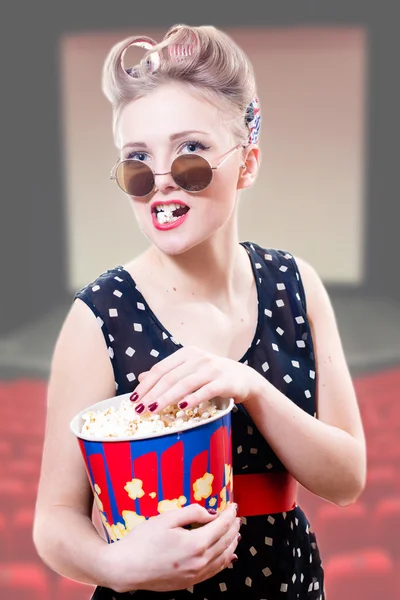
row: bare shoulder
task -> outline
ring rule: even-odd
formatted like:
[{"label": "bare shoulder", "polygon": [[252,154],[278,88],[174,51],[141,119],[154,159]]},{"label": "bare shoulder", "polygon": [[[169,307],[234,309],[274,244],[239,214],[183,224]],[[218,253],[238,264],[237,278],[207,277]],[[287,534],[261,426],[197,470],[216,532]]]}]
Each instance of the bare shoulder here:
[{"label": "bare shoulder", "polygon": [[[311,326],[314,340],[319,352],[315,358],[320,361],[332,360],[332,353],[343,362],[344,360],[344,355],[337,322],[333,307],[327,291],[321,278],[314,267],[308,262],[302,258],[293,256],[297,265],[304,291],[307,309],[307,316]],[[333,351],[326,356],[324,355],[329,349]]]},{"label": "bare shoulder", "polygon": [[331,300],[321,277],[313,265],[301,257],[293,256],[298,268],[304,290],[306,301],[308,318],[312,325],[318,328],[318,323],[324,323],[328,319],[332,326],[337,327],[335,314]]},{"label": "bare shoulder", "polygon": [[115,393],[115,385],[112,368],[104,338],[95,315],[83,301],[76,299],[70,308],[59,334],[52,357],[49,382],[49,409],[54,401],[57,405],[60,392],[68,396],[68,404],[72,410],[91,404],[91,399],[95,402],[106,394]]},{"label": "bare shoulder", "polygon": [[[103,335],[96,317],[87,305],[79,299],[75,299],[64,321],[56,342],[52,358],[50,374],[50,383],[55,382],[61,377],[66,376],[70,379],[77,370],[81,376],[82,372],[87,376],[80,380],[80,386],[103,389],[104,385],[109,385],[114,382],[112,375],[112,369]],[[104,369],[93,378],[93,370],[97,370],[100,362]]]},{"label": "bare shoulder", "polygon": [[293,256],[294,259],[297,264],[298,267],[303,279],[306,278],[316,278],[320,279],[314,267],[308,262],[304,259],[298,256]]}]

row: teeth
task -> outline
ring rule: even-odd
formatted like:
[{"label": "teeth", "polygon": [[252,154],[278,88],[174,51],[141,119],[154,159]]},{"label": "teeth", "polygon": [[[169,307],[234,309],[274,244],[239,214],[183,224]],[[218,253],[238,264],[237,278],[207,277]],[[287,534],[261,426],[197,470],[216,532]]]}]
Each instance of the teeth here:
[{"label": "teeth", "polygon": [[158,222],[158,223],[162,224],[175,221],[181,217],[176,217],[172,215],[172,211],[167,213],[161,211],[156,213],[156,218]]},{"label": "teeth", "polygon": [[177,209],[183,206],[185,206],[184,205],[173,203],[169,204],[160,204],[156,205],[155,209],[158,213],[160,211],[167,212],[172,212]]}]

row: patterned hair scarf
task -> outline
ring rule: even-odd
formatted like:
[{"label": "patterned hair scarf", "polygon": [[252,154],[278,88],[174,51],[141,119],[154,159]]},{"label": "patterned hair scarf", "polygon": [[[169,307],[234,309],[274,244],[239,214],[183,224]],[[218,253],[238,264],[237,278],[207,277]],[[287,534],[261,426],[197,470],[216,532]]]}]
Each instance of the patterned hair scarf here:
[{"label": "patterned hair scarf", "polygon": [[[246,108],[245,117],[245,121],[249,132],[248,145],[252,144],[256,145],[258,142],[261,124],[261,115],[258,97],[254,97]],[[169,46],[168,51],[170,60],[181,60],[192,53],[193,44],[185,44],[178,46]],[[154,51],[147,60],[147,66],[153,73],[158,69],[160,62],[160,57],[158,53]],[[129,45],[132,46],[138,46],[150,50],[155,44],[148,38],[143,38],[138,38]],[[124,69],[127,74],[133,77],[137,77],[137,73],[134,67]],[[122,65],[122,55],[121,57],[121,67]]]},{"label": "patterned hair scarf", "polygon": [[249,130],[249,135],[248,144],[257,144],[259,136],[261,123],[261,117],[259,101],[257,97],[254,97],[247,107],[246,111],[245,118],[246,123]]}]

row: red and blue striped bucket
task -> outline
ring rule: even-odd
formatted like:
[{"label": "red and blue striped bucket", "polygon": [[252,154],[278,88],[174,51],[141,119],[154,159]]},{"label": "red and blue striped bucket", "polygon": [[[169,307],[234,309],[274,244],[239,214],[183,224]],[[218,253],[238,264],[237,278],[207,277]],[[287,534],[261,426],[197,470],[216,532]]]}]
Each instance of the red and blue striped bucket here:
[{"label": "red and blue striped bucket", "polygon": [[162,512],[194,503],[220,511],[233,500],[232,474],[231,412],[233,405],[233,399],[217,399],[218,406],[224,409],[213,417],[184,429],[166,434],[136,438],[116,439],[112,438],[98,439],[81,434],[83,422],[82,415],[88,411],[102,411],[111,406],[118,408],[123,399],[128,398],[130,393],[109,399],[86,408],[71,421],[71,429],[78,439],[85,466],[108,541],[114,543],[139,523]]}]

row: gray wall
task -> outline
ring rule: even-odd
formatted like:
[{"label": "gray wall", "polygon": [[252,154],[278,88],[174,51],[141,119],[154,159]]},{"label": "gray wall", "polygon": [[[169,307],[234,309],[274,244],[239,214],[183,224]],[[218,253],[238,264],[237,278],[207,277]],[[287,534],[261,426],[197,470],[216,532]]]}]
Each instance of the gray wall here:
[{"label": "gray wall", "polygon": [[397,274],[398,223],[400,215],[398,185],[399,96],[397,59],[400,54],[400,38],[394,12],[395,1],[382,1],[367,8],[362,0],[339,4],[335,2],[262,2],[262,8],[254,8],[246,13],[245,4],[209,3],[167,2],[155,10],[153,3],[109,1],[102,9],[95,1],[79,2],[71,0],[63,3],[15,2],[3,12],[1,23],[2,57],[1,84],[3,158],[1,162],[0,262],[1,274],[0,317],[0,334],[8,332],[45,314],[58,303],[71,300],[66,288],[66,262],[63,205],[63,184],[58,62],[58,42],[63,33],[131,27],[161,26],[168,27],[175,23],[208,24],[225,27],[229,26],[358,25],[365,25],[369,35],[369,64],[367,174],[366,188],[367,224],[367,276],[363,292],[400,299],[400,280]]}]

